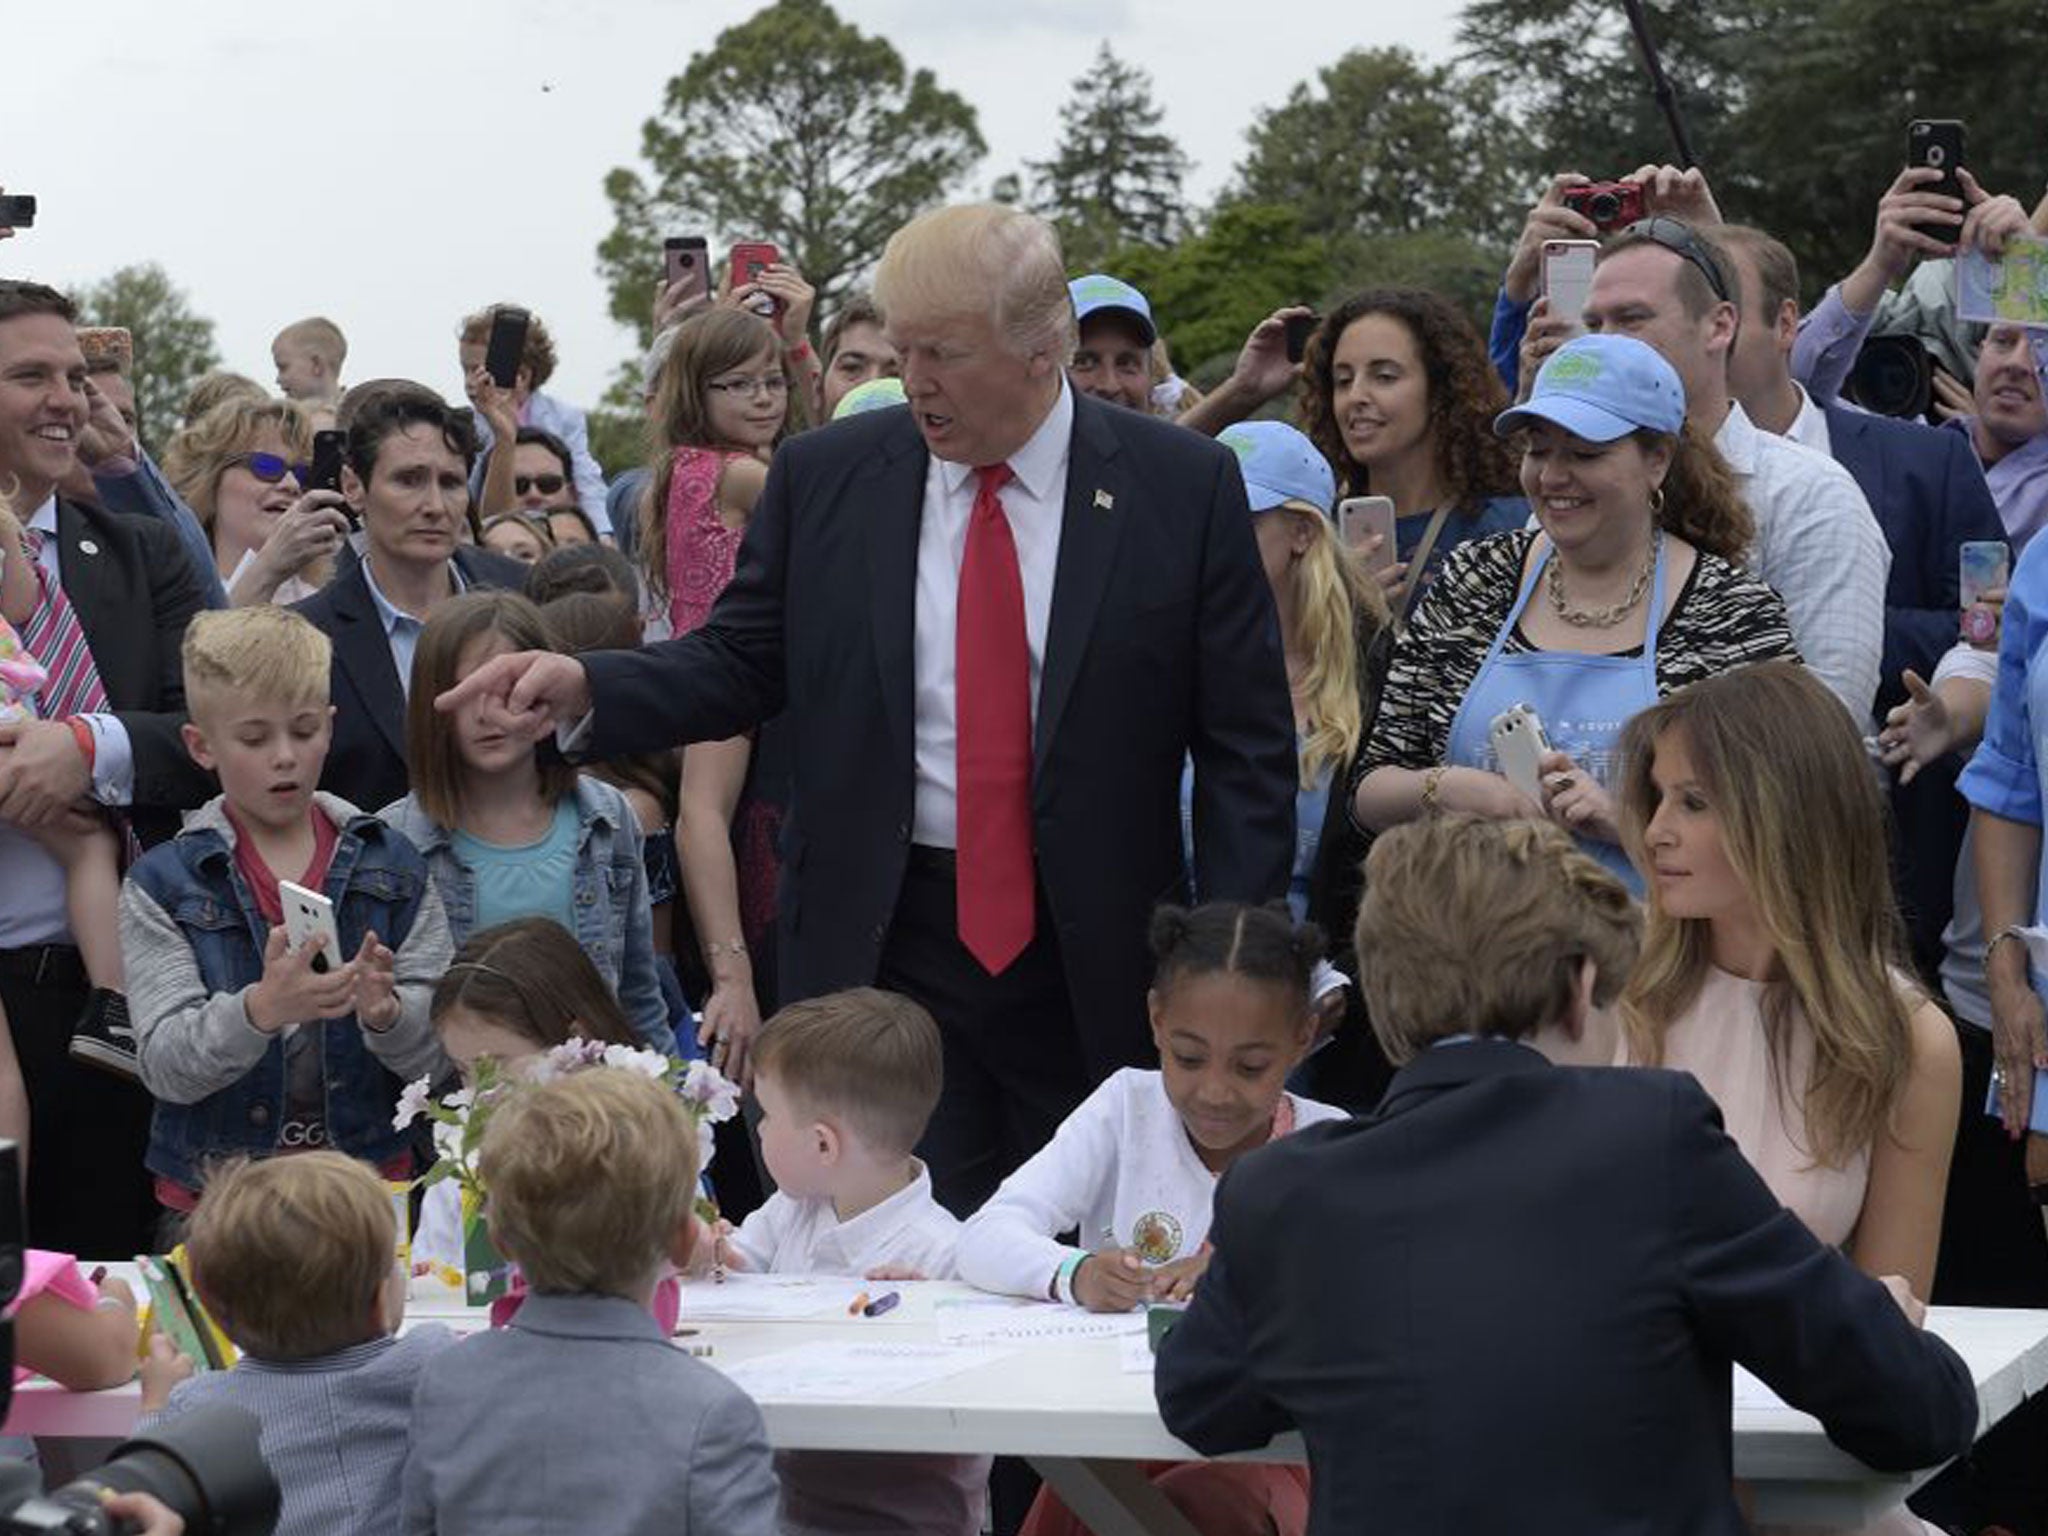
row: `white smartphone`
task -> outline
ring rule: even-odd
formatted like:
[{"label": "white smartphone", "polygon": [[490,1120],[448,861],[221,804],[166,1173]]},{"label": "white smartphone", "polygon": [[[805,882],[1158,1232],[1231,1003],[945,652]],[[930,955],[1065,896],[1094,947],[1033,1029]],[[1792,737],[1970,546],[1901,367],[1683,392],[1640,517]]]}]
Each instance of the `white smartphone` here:
[{"label": "white smartphone", "polygon": [[320,974],[344,962],[332,902],[322,894],[289,881],[280,880],[279,886],[289,949],[295,951],[308,942],[321,946],[321,950],[311,962],[311,969]]},{"label": "white smartphone", "polygon": [[1364,558],[1367,570],[1374,573],[1396,563],[1395,510],[1392,498],[1381,495],[1345,498],[1338,506],[1338,526],[1342,542],[1351,550],[1360,550],[1375,533],[1382,537],[1376,550]]},{"label": "white smartphone", "polygon": [[1539,761],[1550,748],[1540,717],[1531,707],[1523,703],[1516,703],[1492,719],[1489,728],[1490,741],[1503,775],[1538,808],[1543,805]]},{"label": "white smartphone", "polygon": [[1552,316],[1567,321],[1574,336],[1583,333],[1583,313],[1589,301],[1599,246],[1597,242],[1578,240],[1549,240],[1542,245],[1542,287]]}]

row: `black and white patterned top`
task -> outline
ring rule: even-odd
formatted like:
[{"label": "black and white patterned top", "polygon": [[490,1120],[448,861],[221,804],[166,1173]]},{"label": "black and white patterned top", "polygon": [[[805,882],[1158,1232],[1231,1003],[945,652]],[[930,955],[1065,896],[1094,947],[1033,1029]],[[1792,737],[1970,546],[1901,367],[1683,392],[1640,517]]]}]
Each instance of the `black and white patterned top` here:
[{"label": "black and white patterned top", "polygon": [[[1493,640],[1513,610],[1536,531],[1521,529],[1465,544],[1451,552],[1438,579],[1423,596],[1395,650],[1376,719],[1352,781],[1381,765],[1425,770],[1443,762],[1455,714],[1484,662]],[[1659,632],[1655,671],[1659,696],[1734,667],[1771,660],[1799,660],[1782,600],[1769,586],[1724,559],[1702,551]],[[1503,648],[1509,654],[1535,651],[1518,629]]]}]

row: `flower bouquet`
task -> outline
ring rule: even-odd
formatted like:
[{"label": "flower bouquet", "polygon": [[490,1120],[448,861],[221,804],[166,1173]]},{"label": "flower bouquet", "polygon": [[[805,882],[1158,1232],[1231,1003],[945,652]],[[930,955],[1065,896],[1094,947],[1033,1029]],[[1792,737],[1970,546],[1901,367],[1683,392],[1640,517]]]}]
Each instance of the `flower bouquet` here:
[{"label": "flower bouquet", "polygon": [[[740,1088],[705,1061],[683,1061],[651,1050],[590,1040],[572,1040],[509,1066],[487,1056],[478,1062],[468,1085],[435,1100],[429,1078],[421,1077],[401,1091],[393,1123],[401,1131],[423,1118],[431,1122],[436,1161],[417,1182],[422,1189],[452,1180],[460,1191],[466,1295],[472,1304],[492,1302],[508,1293],[513,1267],[491,1244],[484,1216],[485,1189],[478,1164],[485,1131],[493,1112],[512,1095],[537,1084],[601,1066],[636,1071],[669,1085],[690,1115],[697,1128],[700,1179],[713,1159],[715,1125],[734,1117],[740,1104]],[[708,1222],[716,1222],[716,1207],[700,1195],[697,1212]]]}]

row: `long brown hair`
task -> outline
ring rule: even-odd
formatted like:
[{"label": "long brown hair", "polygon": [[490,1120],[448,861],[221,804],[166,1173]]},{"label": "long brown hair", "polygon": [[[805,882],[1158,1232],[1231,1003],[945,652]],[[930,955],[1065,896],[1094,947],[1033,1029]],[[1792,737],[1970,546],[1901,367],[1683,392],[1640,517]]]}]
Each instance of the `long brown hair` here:
[{"label": "long brown hair", "polygon": [[678,325],[655,382],[651,417],[649,480],[639,511],[640,533],[637,545],[644,580],[654,599],[667,603],[667,509],[677,447],[716,448],[709,422],[709,393],[705,386],[719,375],[741,366],[765,348],[783,368],[779,341],[773,328],[761,317],[741,309],[717,306]]},{"label": "long brown hair", "polygon": [[[1778,1093],[1785,1094],[1794,1032],[1803,1018],[1814,1040],[1813,1070],[1802,1109],[1812,1157],[1838,1168],[1871,1146],[1888,1122],[1911,1070],[1910,997],[1900,988],[1901,933],[1892,895],[1883,796],[1859,735],[1843,706],[1804,668],[1789,661],[1744,666],[1688,686],[1630,719],[1621,737],[1623,842],[1639,867],[1648,868],[1647,829],[1659,801],[1652,774],[1658,742],[1680,732],[1702,794],[1715,816],[1723,849],[1776,953],[1761,1003]],[[1632,1057],[1645,1065],[1661,1062],[1663,1031],[1695,1001],[1711,963],[1710,923],[1665,915],[1652,885],[1645,945],[1623,1000]]]},{"label": "long brown hair", "polygon": [[1740,562],[1755,536],[1755,522],[1749,506],[1737,490],[1732,469],[1709,436],[1688,419],[1676,439],[1645,430],[1634,435],[1647,446],[1669,442],[1674,450],[1662,488],[1663,500],[1658,522],[1663,528],[1701,550],[1733,562]]},{"label": "long brown hair", "polygon": [[537,1049],[546,1049],[580,1036],[610,1044],[641,1045],[611,989],[576,939],[552,919],[528,916],[475,931],[459,949],[432,992],[429,1017],[437,1022],[457,1007],[530,1040]]},{"label": "long brown hair", "polygon": [[1306,433],[1333,466],[1343,495],[1370,493],[1369,471],[1350,457],[1334,412],[1333,354],[1346,328],[1368,315],[1385,315],[1401,323],[1413,338],[1426,374],[1430,434],[1436,455],[1438,474],[1454,505],[1470,512],[1486,497],[1519,494],[1516,463],[1507,446],[1492,434],[1493,418],[1509,406],[1507,393],[1492,365],[1483,342],[1464,315],[1440,295],[1422,289],[1382,287],[1354,296],[1328,314],[1311,337],[1306,354],[1298,404]]}]

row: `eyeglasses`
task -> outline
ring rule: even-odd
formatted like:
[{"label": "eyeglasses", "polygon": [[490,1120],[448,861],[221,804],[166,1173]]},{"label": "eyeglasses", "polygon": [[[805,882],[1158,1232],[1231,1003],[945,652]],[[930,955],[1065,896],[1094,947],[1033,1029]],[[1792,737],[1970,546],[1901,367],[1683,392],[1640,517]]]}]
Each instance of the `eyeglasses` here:
[{"label": "eyeglasses", "polygon": [[261,452],[253,452],[236,456],[230,463],[245,467],[255,478],[267,484],[277,484],[289,471],[303,487],[310,480],[311,466],[304,463],[293,463],[278,455]]},{"label": "eyeglasses", "polygon": [[536,490],[544,496],[552,496],[560,493],[568,482],[561,474],[541,474],[534,476],[514,475],[514,495],[525,496],[531,490]]},{"label": "eyeglasses", "polygon": [[1689,224],[1667,215],[1655,215],[1626,226],[1620,233],[1621,237],[1637,237],[1655,244],[1681,257],[1700,273],[1713,293],[1722,302],[1734,302],[1725,276],[1717,262]]},{"label": "eyeglasses", "polygon": [[789,387],[788,380],[779,373],[754,378],[738,377],[709,381],[705,387],[719,393],[751,396],[758,395],[776,396],[786,394]]}]

